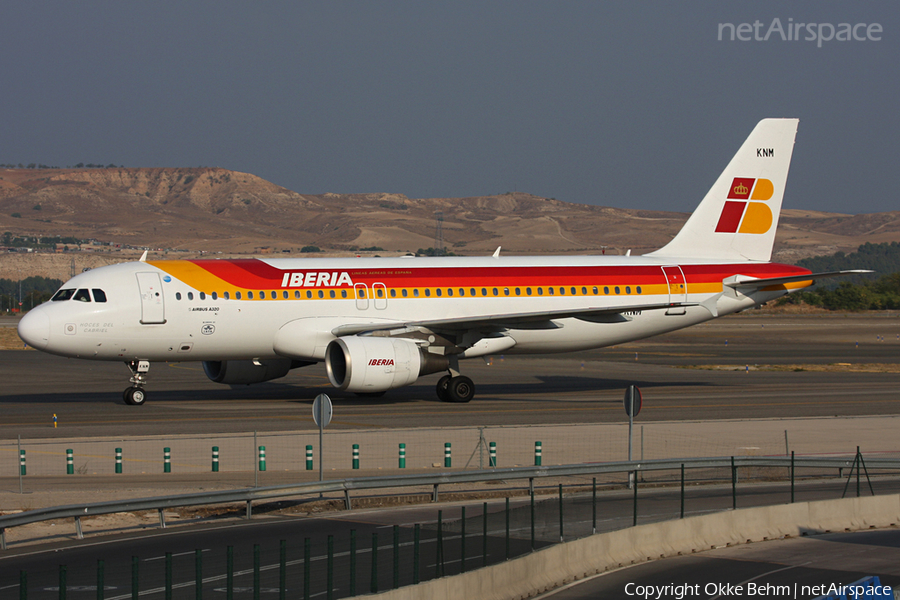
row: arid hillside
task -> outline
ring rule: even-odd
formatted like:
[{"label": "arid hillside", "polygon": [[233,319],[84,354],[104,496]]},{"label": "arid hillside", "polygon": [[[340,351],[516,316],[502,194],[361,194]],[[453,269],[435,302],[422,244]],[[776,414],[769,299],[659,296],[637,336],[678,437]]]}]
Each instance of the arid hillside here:
[{"label": "arid hillside", "polygon": [[[688,215],[680,213],[579,205],[522,193],[478,197],[414,199],[392,193],[308,195],[291,191],[249,174],[214,168],[164,168],[152,169],[106,168],[98,169],[0,169],[0,232],[10,232],[15,236],[69,236],[130,246],[181,251],[238,254],[264,251],[297,253],[302,246],[317,246],[330,255],[347,255],[364,248],[379,247],[381,254],[403,253],[435,245],[436,211],[442,211],[444,247],[461,255],[489,254],[502,245],[505,253],[623,253],[630,248],[636,255],[662,246],[676,233]],[[780,221],[775,257],[788,262],[808,256],[855,249],[864,242],[900,241],[900,212],[856,215],[785,210]]]}]

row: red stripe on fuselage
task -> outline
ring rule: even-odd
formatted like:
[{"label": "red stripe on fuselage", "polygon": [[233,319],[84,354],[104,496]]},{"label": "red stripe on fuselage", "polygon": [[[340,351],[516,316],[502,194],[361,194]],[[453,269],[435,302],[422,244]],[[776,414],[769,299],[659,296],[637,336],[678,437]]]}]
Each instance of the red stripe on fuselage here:
[{"label": "red stripe on fuselage", "polygon": [[[656,265],[577,266],[491,267],[454,267],[343,269],[334,267],[329,269],[280,269],[257,259],[239,259],[235,260],[195,260],[189,261],[236,287],[247,289],[265,289],[282,288],[285,274],[310,272],[347,273],[354,283],[382,283],[389,287],[501,287],[521,285],[538,286],[564,286],[594,284],[631,285],[665,284],[665,278],[660,267]],[[796,275],[810,273],[807,269],[776,263],[741,263],[737,264],[715,264],[681,265],[687,284],[718,281],[737,274],[760,278]]]}]

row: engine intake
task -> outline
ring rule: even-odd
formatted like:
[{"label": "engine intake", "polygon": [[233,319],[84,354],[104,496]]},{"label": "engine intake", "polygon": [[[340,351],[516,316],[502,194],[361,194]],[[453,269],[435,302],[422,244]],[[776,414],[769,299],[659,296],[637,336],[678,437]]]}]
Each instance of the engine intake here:
[{"label": "engine intake", "polygon": [[407,339],[393,338],[349,336],[331,341],[326,350],[325,365],[330,382],[338,389],[361,393],[380,392],[408,385],[416,381],[420,376],[448,369],[448,357],[423,352],[416,343]]}]

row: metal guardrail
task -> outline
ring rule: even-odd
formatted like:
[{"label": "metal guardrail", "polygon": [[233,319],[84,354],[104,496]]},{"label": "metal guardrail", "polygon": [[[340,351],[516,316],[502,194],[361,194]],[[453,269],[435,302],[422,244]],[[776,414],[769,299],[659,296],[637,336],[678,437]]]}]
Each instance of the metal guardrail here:
[{"label": "metal guardrail", "polygon": [[[855,466],[856,458],[826,457],[741,457],[663,459],[659,460],[611,462],[606,463],[506,468],[423,475],[402,475],[387,477],[367,477],[241,489],[72,505],[37,509],[16,514],[0,516],[0,548],[6,549],[5,529],[33,523],[64,518],[74,518],[78,538],[83,539],[80,519],[84,517],[135,511],[158,510],[160,528],[165,528],[164,510],[168,509],[201,505],[245,503],[248,519],[252,516],[251,506],[254,501],[269,500],[313,494],[343,492],[347,510],[351,508],[350,492],[376,489],[433,486],[432,501],[438,501],[438,486],[515,479],[528,479],[532,490],[535,478],[583,476],[618,473],[685,469],[762,467],[850,469]],[[865,466],[870,470],[900,469],[900,459],[870,458],[865,460]]]}]

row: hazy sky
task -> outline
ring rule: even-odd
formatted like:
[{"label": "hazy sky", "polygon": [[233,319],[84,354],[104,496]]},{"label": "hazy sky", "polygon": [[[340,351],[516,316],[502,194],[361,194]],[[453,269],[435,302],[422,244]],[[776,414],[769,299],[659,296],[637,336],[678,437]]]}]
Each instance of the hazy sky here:
[{"label": "hazy sky", "polygon": [[[177,2],[6,2],[0,22],[0,163],[40,163],[63,166],[84,162],[143,167],[217,166],[252,173],[301,193],[393,192],[415,197],[459,197],[517,190],[573,202],[645,209],[691,211],[761,117],[801,118],[784,207],[855,213],[898,210],[900,141],[900,13],[896,0],[764,2],[453,1],[195,2]],[[777,17],[782,24],[817,23],[800,31],[800,41],[784,41],[776,30],[767,41],[731,41],[729,28],[719,42],[720,24],[760,23],[763,36]],[[853,30],[865,41],[805,40],[810,35],[825,37],[842,23],[866,24]]]}]

